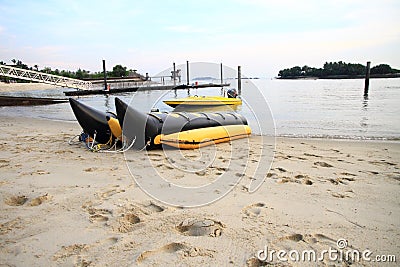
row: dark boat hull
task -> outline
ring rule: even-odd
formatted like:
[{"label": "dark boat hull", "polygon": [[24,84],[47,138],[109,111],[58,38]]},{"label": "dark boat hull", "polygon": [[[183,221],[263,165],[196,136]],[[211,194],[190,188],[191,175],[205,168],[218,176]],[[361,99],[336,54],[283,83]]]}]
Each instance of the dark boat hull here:
[{"label": "dark boat hull", "polygon": [[78,122],[82,128],[84,132],[88,134],[93,138],[95,137],[95,141],[104,144],[108,143],[112,138],[112,134],[109,126],[107,120],[107,116],[115,118],[116,117],[113,113],[103,112],[99,111],[80,102],[74,99],[70,98],[69,101],[71,107]]},{"label": "dark boat hull", "polygon": [[128,105],[118,98],[115,98],[115,103],[118,119],[122,128],[124,136],[130,140],[136,139],[134,147],[140,149],[146,146],[151,148],[159,146],[154,144],[154,140],[157,135],[164,134],[168,134],[195,129],[219,126],[232,125],[247,125],[247,120],[239,114],[231,112],[221,112],[211,113],[195,112],[191,113],[185,112],[173,112],[169,113],[153,112],[146,114],[139,111]]},{"label": "dark boat hull", "polygon": [[0,96],[0,106],[25,106],[42,105],[46,105],[63,103],[69,101],[66,99],[44,98],[34,97],[28,97],[8,96]]}]

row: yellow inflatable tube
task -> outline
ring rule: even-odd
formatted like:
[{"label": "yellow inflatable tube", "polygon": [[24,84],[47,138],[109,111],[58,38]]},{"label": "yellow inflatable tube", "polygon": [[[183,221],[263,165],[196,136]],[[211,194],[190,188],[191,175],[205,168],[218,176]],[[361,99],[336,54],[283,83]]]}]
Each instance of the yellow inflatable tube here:
[{"label": "yellow inflatable tube", "polygon": [[246,125],[230,125],[226,126],[209,127],[191,130],[165,135],[162,134],[155,137],[154,142],[156,144],[163,144],[174,147],[182,149],[195,149],[206,146],[219,143],[226,142],[237,139],[244,138],[251,134],[251,128]]},{"label": "yellow inflatable tube", "polygon": [[111,117],[107,117],[107,120],[108,124],[113,136],[118,139],[121,140],[122,140],[122,130],[120,125],[118,119],[113,118]]}]

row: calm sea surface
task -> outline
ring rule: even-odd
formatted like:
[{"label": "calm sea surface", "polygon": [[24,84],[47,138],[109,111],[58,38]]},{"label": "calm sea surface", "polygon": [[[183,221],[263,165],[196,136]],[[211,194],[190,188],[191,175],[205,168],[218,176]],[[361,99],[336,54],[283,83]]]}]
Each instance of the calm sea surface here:
[{"label": "calm sea surface", "polygon": [[[245,103],[234,110],[246,116],[255,134],[275,134],[279,136],[336,138],[353,139],[400,139],[400,79],[370,79],[369,98],[363,98],[364,79],[348,80],[268,80],[264,79],[254,80],[242,80],[242,97]],[[199,89],[171,91],[146,91],[108,96],[95,96],[81,97],[80,100],[100,110],[115,111],[114,100],[116,96],[128,102],[132,101],[132,105],[140,110],[149,111],[152,107],[156,107],[163,111],[171,111],[172,109],[163,103],[162,100],[191,95],[220,95],[220,88],[208,88],[206,89]],[[76,121],[68,103],[55,105],[26,107],[0,107],[1,114],[14,116],[37,117],[50,119]],[[70,89],[60,88],[55,90],[33,91],[11,94],[14,95],[53,97],[65,97],[62,92]],[[236,80],[228,80],[234,88],[236,85]],[[209,112],[216,111],[210,108]]]}]

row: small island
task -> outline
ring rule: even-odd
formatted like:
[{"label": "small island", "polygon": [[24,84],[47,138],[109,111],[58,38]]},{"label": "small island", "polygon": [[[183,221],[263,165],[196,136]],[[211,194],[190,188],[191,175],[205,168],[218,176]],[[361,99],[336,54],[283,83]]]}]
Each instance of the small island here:
[{"label": "small island", "polygon": [[[366,70],[366,66],[359,64],[347,63],[340,61],[338,62],[326,62],[322,68],[318,68],[310,67],[306,65],[302,67],[298,66],[281,70],[279,71],[277,79],[350,79],[365,78]],[[386,64],[382,64],[375,66],[370,69],[370,78],[400,78],[400,70],[394,69],[390,66]]]}]

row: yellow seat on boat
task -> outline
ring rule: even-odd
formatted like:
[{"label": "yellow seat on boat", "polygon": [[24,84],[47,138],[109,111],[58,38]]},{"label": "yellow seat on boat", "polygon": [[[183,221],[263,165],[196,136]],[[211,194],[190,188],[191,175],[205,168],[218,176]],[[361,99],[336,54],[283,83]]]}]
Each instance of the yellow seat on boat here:
[{"label": "yellow seat on boat", "polygon": [[166,104],[173,107],[180,106],[212,106],[233,105],[241,105],[243,101],[239,98],[230,98],[218,96],[191,96],[190,97],[168,100],[162,101]]},{"label": "yellow seat on boat", "polygon": [[166,135],[161,134],[157,136],[154,140],[154,144],[162,144],[182,149],[194,149],[219,143],[226,142],[237,139],[244,138],[251,134],[251,128],[247,125],[229,125],[225,126],[220,126],[203,128],[191,130],[184,131]]}]

